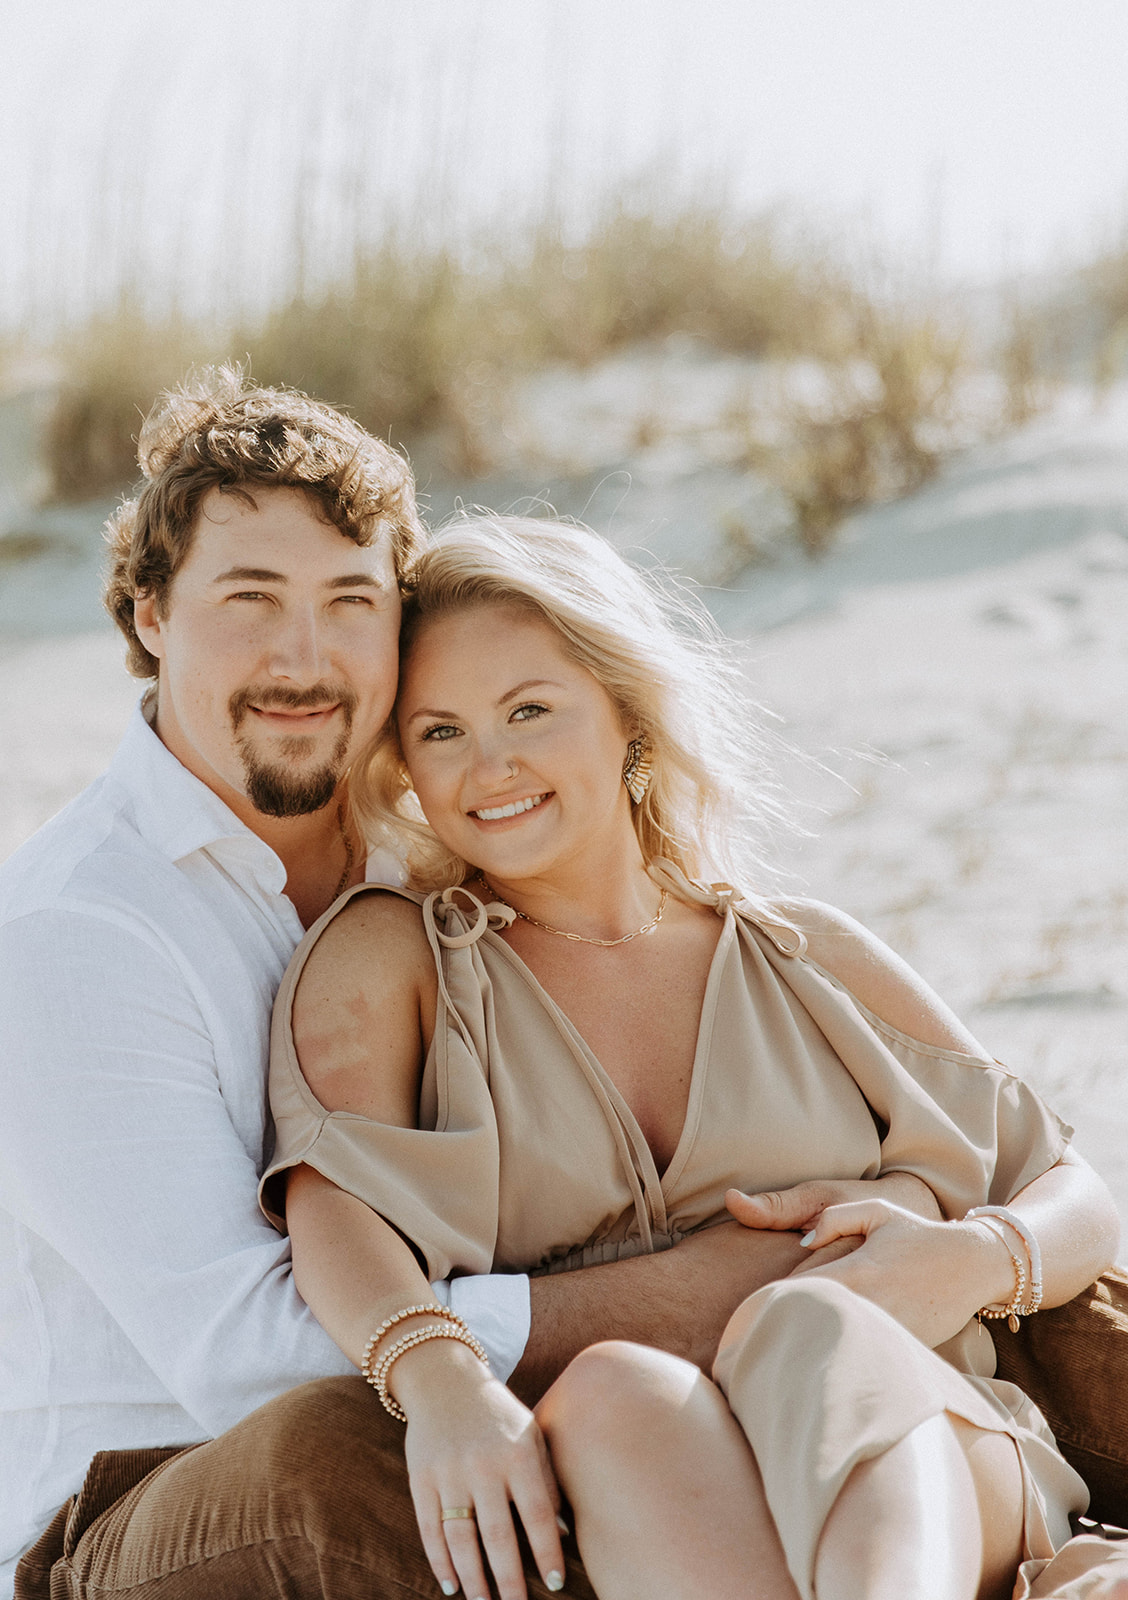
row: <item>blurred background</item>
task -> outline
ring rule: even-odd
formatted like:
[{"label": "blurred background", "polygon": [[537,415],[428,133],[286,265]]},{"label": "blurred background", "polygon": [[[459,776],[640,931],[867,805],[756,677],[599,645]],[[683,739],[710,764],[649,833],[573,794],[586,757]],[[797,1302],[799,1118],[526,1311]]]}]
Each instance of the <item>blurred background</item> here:
[{"label": "blurred background", "polygon": [[158,391],[196,365],[230,359],[342,405],[410,455],[433,522],[463,503],[558,512],[587,520],[635,558],[685,573],[741,647],[775,726],[798,829],[780,848],[791,881],[852,910],[898,946],[965,1015],[991,1050],[1031,1076],[1078,1128],[1128,1214],[1128,628],[1128,94],[1128,8],[1108,0],[578,0],[198,0],[188,9],[153,0],[0,1],[0,859],[102,767],[137,695],[99,605],[102,520],[134,476],[137,426]]}]

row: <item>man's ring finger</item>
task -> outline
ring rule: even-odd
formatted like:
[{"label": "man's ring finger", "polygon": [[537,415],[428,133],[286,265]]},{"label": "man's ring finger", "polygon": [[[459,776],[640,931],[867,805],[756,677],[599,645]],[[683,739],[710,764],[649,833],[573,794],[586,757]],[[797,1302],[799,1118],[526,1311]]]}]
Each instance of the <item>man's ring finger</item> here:
[{"label": "man's ring finger", "polygon": [[445,1522],[455,1520],[474,1520],[475,1514],[473,1507],[442,1507],[440,1521]]}]

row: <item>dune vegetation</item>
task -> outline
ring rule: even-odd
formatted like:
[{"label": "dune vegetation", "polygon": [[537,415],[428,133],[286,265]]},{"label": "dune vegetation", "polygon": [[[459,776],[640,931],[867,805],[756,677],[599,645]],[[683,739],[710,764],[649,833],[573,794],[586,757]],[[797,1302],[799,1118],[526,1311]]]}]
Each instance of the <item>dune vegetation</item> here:
[{"label": "dune vegetation", "polygon": [[627,349],[679,337],[700,349],[807,373],[807,383],[781,385],[772,406],[742,418],[745,464],[780,490],[790,509],[794,534],[813,555],[825,549],[850,510],[910,491],[932,477],[949,451],[1033,414],[1045,396],[1043,345],[1018,306],[985,334],[951,296],[920,291],[873,259],[781,214],[739,217],[721,200],[684,201],[671,208],[646,189],[610,197],[581,235],[569,234],[547,203],[543,216],[505,234],[456,247],[424,242],[392,226],[377,246],[358,242],[348,263],[331,283],[302,284],[252,324],[217,315],[213,323],[146,306],[124,289],[113,308],[56,336],[54,351],[64,376],[48,429],[47,459],[53,497],[70,501],[118,489],[133,480],[138,421],[155,394],[195,365],[242,359],[261,382],[295,384],[347,408],[369,429],[411,449],[424,436],[439,437],[448,470],[472,478],[490,473],[499,418],[524,379],[549,367],[589,367]]}]

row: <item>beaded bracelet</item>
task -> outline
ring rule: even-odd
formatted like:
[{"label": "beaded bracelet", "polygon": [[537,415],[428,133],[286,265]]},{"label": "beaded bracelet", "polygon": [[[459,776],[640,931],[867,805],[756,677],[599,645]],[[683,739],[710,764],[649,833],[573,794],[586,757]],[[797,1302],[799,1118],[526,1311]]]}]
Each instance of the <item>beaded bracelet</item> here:
[{"label": "beaded bracelet", "polygon": [[436,1303],[414,1305],[403,1309],[386,1319],[367,1340],[364,1350],[360,1371],[367,1381],[371,1382],[370,1369],[372,1357],[380,1341],[394,1326],[411,1317],[419,1315],[425,1315],[446,1319],[465,1327],[463,1320],[447,1306]]},{"label": "beaded bracelet", "polygon": [[1041,1252],[1035,1235],[1023,1219],[1010,1208],[1003,1206],[986,1206],[974,1208],[966,1214],[968,1219],[977,1219],[987,1217],[995,1218],[1009,1226],[1017,1235],[1025,1247],[1029,1261],[1031,1294],[1029,1302],[1023,1309],[1023,1315],[1032,1315],[1041,1307],[1043,1295]]},{"label": "beaded bracelet", "polygon": [[390,1370],[399,1357],[410,1349],[434,1339],[452,1339],[467,1345],[489,1371],[489,1358],[484,1348],[459,1318],[454,1323],[438,1323],[403,1335],[393,1344],[371,1373],[366,1374],[366,1380],[375,1390],[384,1408],[394,1417],[406,1423],[407,1415],[403,1408],[387,1390],[387,1381]]},{"label": "beaded bracelet", "polygon": [[986,1305],[975,1314],[981,1325],[984,1319],[1006,1317],[1011,1332],[1018,1332],[1020,1325],[1019,1316],[1024,1313],[1023,1299],[1026,1288],[1026,1268],[1020,1257],[1010,1245],[1002,1228],[993,1216],[980,1215],[974,1218],[969,1214],[967,1220],[977,1221],[1002,1243],[1011,1259],[1015,1274],[1015,1286],[1013,1295],[1007,1306]]}]

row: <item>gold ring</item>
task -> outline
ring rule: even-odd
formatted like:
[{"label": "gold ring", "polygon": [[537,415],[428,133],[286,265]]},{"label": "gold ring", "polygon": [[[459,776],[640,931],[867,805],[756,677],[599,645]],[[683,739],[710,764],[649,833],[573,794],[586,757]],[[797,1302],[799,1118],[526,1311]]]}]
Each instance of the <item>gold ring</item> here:
[{"label": "gold ring", "polygon": [[440,1521],[445,1522],[451,1520],[474,1520],[475,1513],[472,1507],[442,1507]]}]

